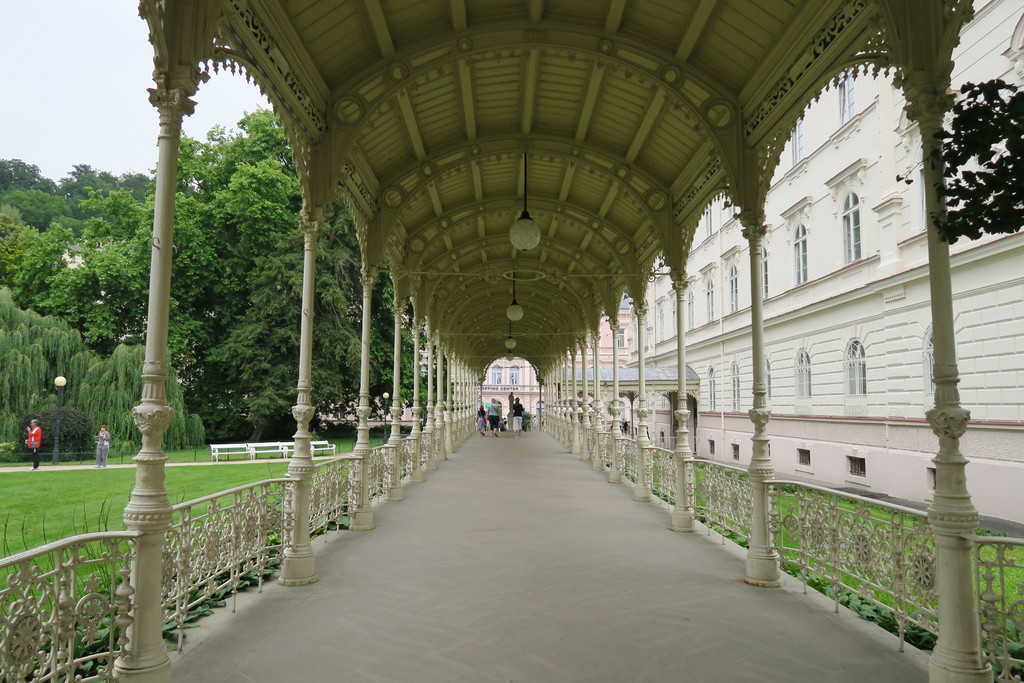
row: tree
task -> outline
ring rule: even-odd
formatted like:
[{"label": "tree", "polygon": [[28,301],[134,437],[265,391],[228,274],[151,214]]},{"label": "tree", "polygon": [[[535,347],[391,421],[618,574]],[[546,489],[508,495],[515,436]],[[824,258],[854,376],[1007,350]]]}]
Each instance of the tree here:
[{"label": "tree", "polygon": [[53,195],[56,191],[56,186],[53,181],[42,176],[38,166],[28,164],[18,159],[1,159],[0,164],[0,195],[13,189],[40,190]]},{"label": "tree", "polygon": [[25,236],[30,229],[14,220],[6,214],[0,212],[0,286],[10,286],[15,276],[20,269],[24,256],[24,242]]},{"label": "tree", "polygon": [[952,243],[962,237],[977,239],[982,233],[1001,234],[1017,232],[1024,226],[1024,131],[1024,92],[998,79],[978,84],[965,83],[961,91],[963,98],[953,106],[950,130],[937,134],[944,141],[942,151],[945,164],[945,193],[947,213],[937,221],[939,233],[945,241]]},{"label": "tree", "polygon": [[46,230],[55,219],[64,216],[69,216],[71,212],[67,201],[61,197],[38,189],[13,189],[0,196],[0,204],[9,205],[17,209],[20,213],[24,222],[35,227],[40,230]]}]

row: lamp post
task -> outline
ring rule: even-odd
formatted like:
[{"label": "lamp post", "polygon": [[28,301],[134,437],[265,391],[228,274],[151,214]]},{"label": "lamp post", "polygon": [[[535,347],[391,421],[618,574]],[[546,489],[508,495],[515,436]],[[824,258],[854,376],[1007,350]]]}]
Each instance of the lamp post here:
[{"label": "lamp post", "polygon": [[63,390],[68,380],[63,376],[57,376],[54,380],[57,395],[55,419],[54,434],[54,445],[52,455],[52,464],[56,466],[59,462],[60,437],[61,423],[61,407]]},{"label": "lamp post", "polygon": [[390,394],[387,392],[382,393],[383,404],[384,426],[382,439],[386,443],[388,436],[388,410],[387,403],[390,398]]}]

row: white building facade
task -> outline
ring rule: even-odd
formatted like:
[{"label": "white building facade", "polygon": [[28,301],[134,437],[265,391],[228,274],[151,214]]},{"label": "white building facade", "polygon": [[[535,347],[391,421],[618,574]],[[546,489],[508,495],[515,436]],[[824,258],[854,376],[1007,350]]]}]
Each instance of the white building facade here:
[{"label": "white building facade", "polygon": [[[778,473],[918,502],[929,502],[934,483],[933,458],[939,444],[924,416],[932,405],[930,316],[920,134],[903,113],[904,98],[887,77],[851,73],[810,104],[794,130],[776,172],[765,208],[769,229],[760,261],[764,271],[764,311],[772,459]],[[956,242],[951,251],[961,398],[972,417],[963,445],[970,462],[967,472],[980,514],[1024,522],[1024,356],[1024,233]],[[702,218],[687,265],[688,284],[684,311],[677,311],[670,277],[654,275],[648,293],[648,366],[675,365],[676,315],[684,314],[688,362],[702,379],[696,438],[697,456],[746,465],[751,457],[750,257],[737,212],[722,198]],[[1024,81],[1024,7],[1016,0],[976,2],[976,19],[967,26],[955,55],[954,86],[997,78],[1019,85]],[[649,432],[657,443],[659,434],[673,435],[667,401],[657,398]],[[635,335],[629,341],[632,364],[637,362]]]}]

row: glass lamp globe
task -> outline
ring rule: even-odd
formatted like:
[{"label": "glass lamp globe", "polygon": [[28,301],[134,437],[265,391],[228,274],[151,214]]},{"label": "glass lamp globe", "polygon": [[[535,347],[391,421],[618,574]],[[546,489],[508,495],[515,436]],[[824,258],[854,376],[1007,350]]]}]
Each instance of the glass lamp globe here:
[{"label": "glass lamp globe", "polygon": [[514,302],[508,306],[506,310],[506,317],[512,322],[521,320],[524,314],[524,310],[522,306]]},{"label": "glass lamp globe", "polygon": [[514,360],[515,356],[510,352],[505,355],[506,360],[510,361]]},{"label": "glass lamp globe", "polygon": [[62,388],[67,384],[67,379],[63,376],[57,376],[54,380],[55,387]]},{"label": "glass lamp globe", "polygon": [[504,345],[506,349],[510,350],[514,349],[517,343],[515,339],[511,336],[509,336],[504,340]]},{"label": "glass lamp globe", "polygon": [[522,251],[526,251],[536,247],[540,240],[540,230],[535,221],[531,218],[525,209],[521,215],[513,224],[510,230],[509,236],[511,242],[515,248]]}]

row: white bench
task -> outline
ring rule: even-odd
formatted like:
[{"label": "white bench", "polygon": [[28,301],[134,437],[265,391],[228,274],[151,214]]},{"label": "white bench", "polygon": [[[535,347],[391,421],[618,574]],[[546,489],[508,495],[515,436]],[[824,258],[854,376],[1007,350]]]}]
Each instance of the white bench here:
[{"label": "white bench", "polygon": [[220,455],[228,456],[236,454],[241,455],[245,455],[248,457],[249,453],[247,444],[211,444],[211,459],[218,463]]},{"label": "white bench", "polygon": [[256,459],[259,454],[271,454],[277,457],[287,457],[290,444],[279,442],[261,442],[259,443],[250,443],[246,444],[250,459]]},{"label": "white bench", "polygon": [[[326,440],[320,441],[311,441],[310,445],[311,449],[311,455],[336,455],[336,445]],[[290,457],[294,452],[294,442],[287,442],[282,444],[285,450],[285,456]]]}]

